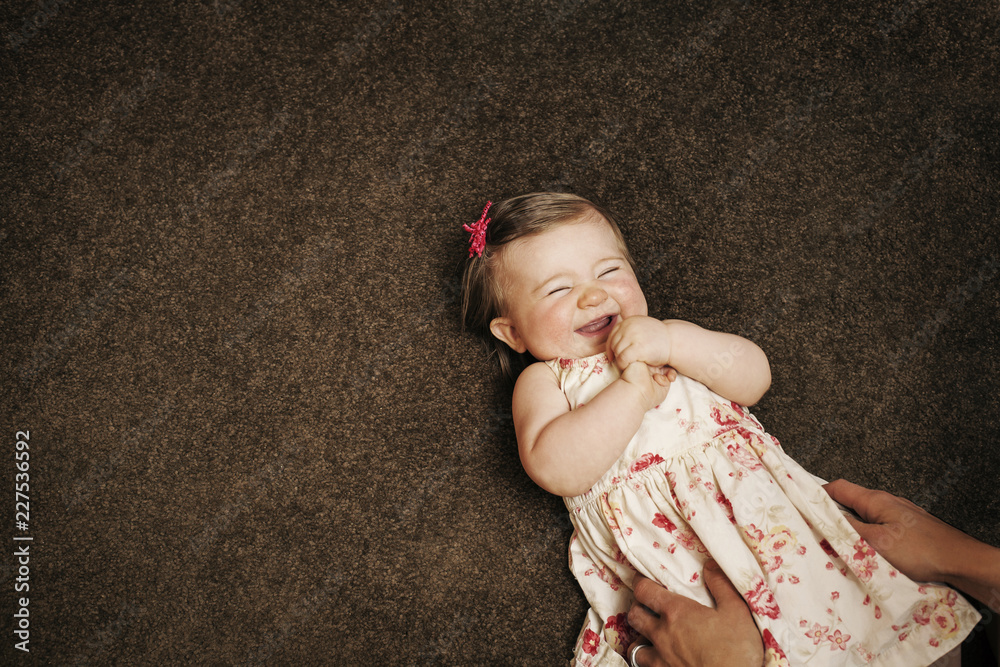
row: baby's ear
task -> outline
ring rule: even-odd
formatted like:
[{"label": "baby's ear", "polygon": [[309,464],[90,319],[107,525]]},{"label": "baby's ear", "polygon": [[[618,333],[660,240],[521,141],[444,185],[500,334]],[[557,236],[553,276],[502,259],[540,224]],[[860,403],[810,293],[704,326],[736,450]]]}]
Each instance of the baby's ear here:
[{"label": "baby's ear", "polygon": [[502,317],[492,319],[490,329],[494,336],[505,343],[516,352],[520,353],[524,353],[527,349],[525,344],[519,335],[516,328],[510,319]]}]

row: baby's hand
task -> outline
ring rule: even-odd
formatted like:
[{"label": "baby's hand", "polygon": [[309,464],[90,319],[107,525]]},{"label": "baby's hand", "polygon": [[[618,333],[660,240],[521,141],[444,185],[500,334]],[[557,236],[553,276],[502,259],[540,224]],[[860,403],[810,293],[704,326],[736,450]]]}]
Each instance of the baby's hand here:
[{"label": "baby's hand", "polygon": [[667,395],[670,384],[676,377],[676,371],[670,367],[654,368],[642,362],[633,362],[622,371],[620,379],[639,389],[641,402],[645,409],[649,410],[663,402]]},{"label": "baby's hand", "polygon": [[670,328],[663,322],[649,316],[633,316],[620,321],[615,326],[608,337],[607,354],[622,372],[634,362],[642,362],[652,367],[657,368],[670,364],[671,344]]}]

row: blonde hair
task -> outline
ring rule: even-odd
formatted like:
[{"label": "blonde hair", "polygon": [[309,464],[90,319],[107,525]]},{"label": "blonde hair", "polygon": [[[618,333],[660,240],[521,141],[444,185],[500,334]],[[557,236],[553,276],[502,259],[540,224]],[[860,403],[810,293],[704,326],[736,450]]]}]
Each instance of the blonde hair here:
[{"label": "blonde hair", "polygon": [[462,281],[462,312],[464,327],[484,339],[498,363],[505,379],[512,383],[524,368],[536,360],[528,352],[518,353],[492,335],[490,324],[494,318],[504,316],[507,307],[501,273],[503,247],[519,239],[541,233],[560,225],[576,221],[589,213],[596,212],[609,224],[617,239],[624,255],[634,269],[634,264],[615,217],[603,207],[579,196],[567,193],[540,192],[523,195],[498,202],[491,206],[487,216],[491,219],[486,231],[486,243],[481,255],[470,257],[465,265]]}]

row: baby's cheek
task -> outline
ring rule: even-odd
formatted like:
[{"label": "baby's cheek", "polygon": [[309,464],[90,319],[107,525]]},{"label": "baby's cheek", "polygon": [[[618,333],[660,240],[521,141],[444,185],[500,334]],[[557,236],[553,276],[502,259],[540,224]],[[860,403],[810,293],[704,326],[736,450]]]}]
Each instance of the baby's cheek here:
[{"label": "baby's cheek", "polygon": [[621,295],[623,309],[627,310],[629,316],[648,316],[648,307],[643,293],[637,282],[630,280],[625,282],[620,286],[622,297]]},{"label": "baby's cheek", "polygon": [[544,329],[544,334],[549,344],[558,345],[564,342],[568,336],[572,327],[572,322],[562,321],[560,322],[549,322]]}]

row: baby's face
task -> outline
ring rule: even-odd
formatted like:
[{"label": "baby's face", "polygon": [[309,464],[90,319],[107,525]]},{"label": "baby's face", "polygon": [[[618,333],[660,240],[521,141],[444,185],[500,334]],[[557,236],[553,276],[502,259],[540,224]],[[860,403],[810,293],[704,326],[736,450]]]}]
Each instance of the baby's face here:
[{"label": "baby's face", "polygon": [[625,257],[609,224],[595,212],[542,233],[521,239],[504,248],[501,264],[509,312],[493,321],[491,328],[494,334],[518,352],[529,351],[535,359],[544,361],[559,358],[581,358],[605,351],[607,339],[613,326],[623,318],[647,314],[647,305],[634,273]]}]

